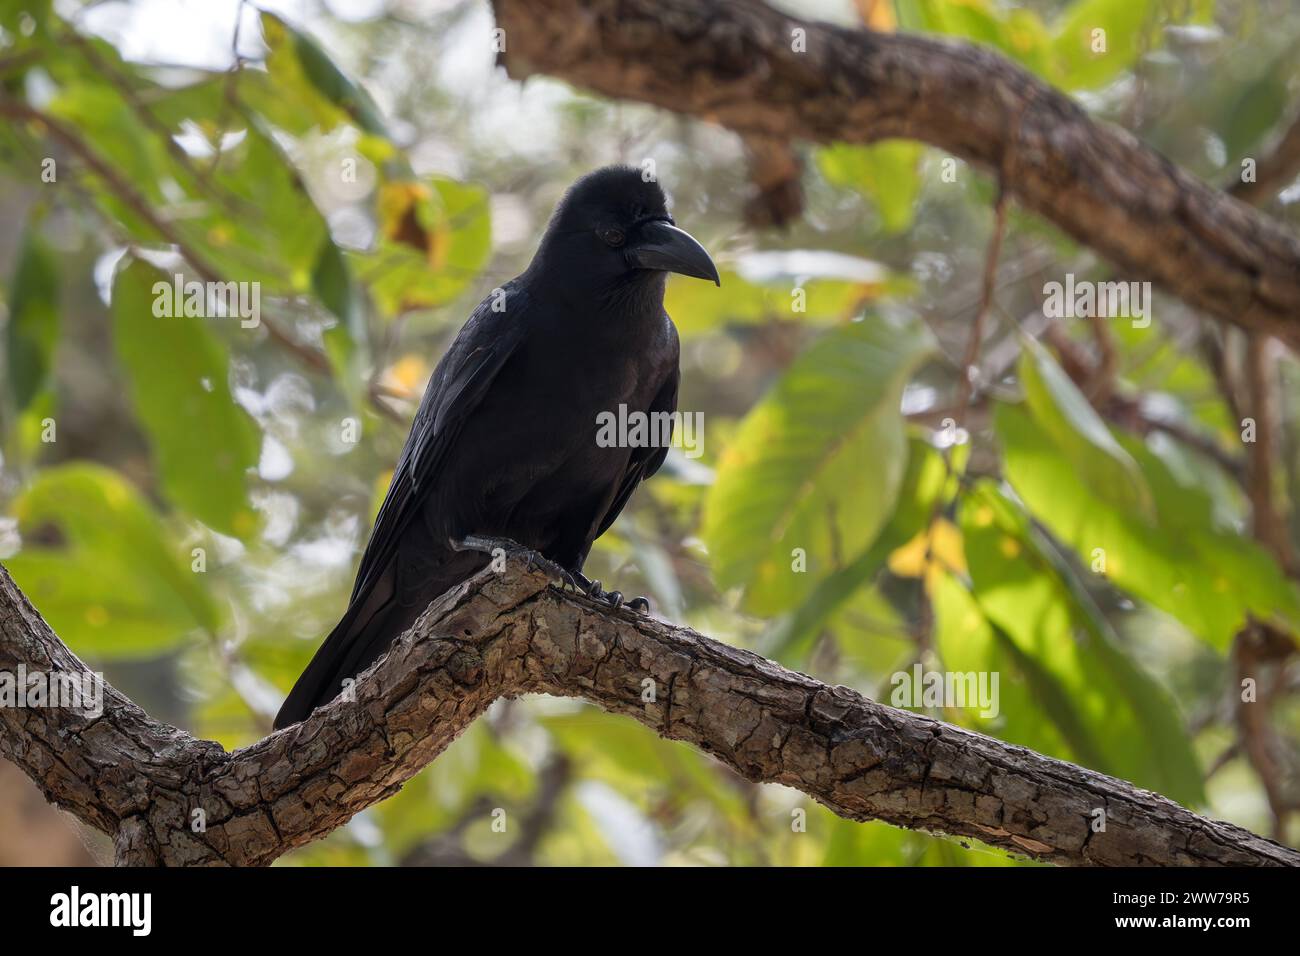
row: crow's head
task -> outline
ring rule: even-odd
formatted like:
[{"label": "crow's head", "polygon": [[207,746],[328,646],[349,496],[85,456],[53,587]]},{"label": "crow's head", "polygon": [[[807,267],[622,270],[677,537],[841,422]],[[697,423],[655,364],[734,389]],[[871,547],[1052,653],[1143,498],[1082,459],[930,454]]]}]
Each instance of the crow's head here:
[{"label": "crow's head", "polygon": [[705,249],[688,233],[676,227],[667,210],[665,194],[657,182],[645,180],[640,169],[628,166],[608,166],[582,177],[568,190],[555,211],[539,249],[539,257],[551,266],[562,263],[570,273],[580,269],[584,280],[601,284],[642,277],[650,278],[672,272],[719,282],[718,271]]}]

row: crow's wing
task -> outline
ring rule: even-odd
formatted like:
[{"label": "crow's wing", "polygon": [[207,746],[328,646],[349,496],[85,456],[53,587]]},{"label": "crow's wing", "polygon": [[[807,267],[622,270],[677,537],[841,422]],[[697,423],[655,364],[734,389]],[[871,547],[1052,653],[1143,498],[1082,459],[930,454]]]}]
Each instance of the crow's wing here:
[{"label": "crow's wing", "polygon": [[[635,449],[629,460],[628,466],[618,490],[605,514],[600,521],[592,540],[599,537],[614,523],[640,482],[654,475],[662,465],[669,449],[665,447],[647,447]],[[670,375],[652,401],[649,411],[651,415],[661,412],[673,413],[676,409],[680,376],[680,369],[674,360]]]},{"label": "crow's wing", "polygon": [[416,415],[362,559],[351,599],[353,603],[373,586],[378,575],[389,565],[403,531],[419,512],[464,423],[482,399],[500,371],[524,338],[527,324],[527,295],[516,287],[507,293],[508,311],[492,311],[490,298],[480,303],[435,370]]},{"label": "crow's wing", "polygon": [[395,558],[407,529],[419,518],[430,489],[435,485],[462,428],[527,334],[527,297],[517,288],[507,293],[508,311],[493,312],[489,299],[480,304],[437,366],[421,403],[362,558],[348,609],[322,644],[284,702],[274,724],[277,729],[307,717],[315,707],[337,696],[342,676],[354,675],[377,657],[397,635],[388,614],[393,610],[398,580]]}]

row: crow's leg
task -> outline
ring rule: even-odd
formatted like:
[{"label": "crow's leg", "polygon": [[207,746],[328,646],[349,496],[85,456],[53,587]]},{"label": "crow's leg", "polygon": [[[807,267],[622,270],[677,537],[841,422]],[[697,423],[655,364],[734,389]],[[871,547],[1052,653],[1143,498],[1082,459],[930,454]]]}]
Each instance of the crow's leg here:
[{"label": "crow's leg", "polygon": [[448,542],[455,551],[475,551],[491,555],[499,548],[508,556],[524,560],[529,569],[542,570],[565,587],[570,587],[594,600],[616,609],[624,606],[637,613],[649,613],[649,600],[644,597],[637,597],[625,603],[622,591],[606,592],[600,582],[589,579],[579,570],[571,570],[552,560],[534,549],[528,548],[508,538],[476,535],[468,535],[459,540],[452,539]]},{"label": "crow's leg", "polygon": [[476,535],[467,535],[461,539],[449,539],[449,545],[455,551],[473,551],[492,555],[499,549],[508,556],[524,561],[528,570],[541,570],[564,587],[569,587],[577,591],[586,591],[587,579],[568,570],[556,562],[534,549],[526,547],[508,538]]}]

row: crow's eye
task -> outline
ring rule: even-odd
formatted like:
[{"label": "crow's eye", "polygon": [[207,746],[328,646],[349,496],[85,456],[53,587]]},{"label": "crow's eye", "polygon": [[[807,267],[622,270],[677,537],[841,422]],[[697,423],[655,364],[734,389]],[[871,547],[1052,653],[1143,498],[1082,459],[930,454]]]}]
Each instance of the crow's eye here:
[{"label": "crow's eye", "polygon": [[603,230],[599,233],[602,240],[612,247],[619,247],[625,242],[625,233],[620,229],[612,227]]}]

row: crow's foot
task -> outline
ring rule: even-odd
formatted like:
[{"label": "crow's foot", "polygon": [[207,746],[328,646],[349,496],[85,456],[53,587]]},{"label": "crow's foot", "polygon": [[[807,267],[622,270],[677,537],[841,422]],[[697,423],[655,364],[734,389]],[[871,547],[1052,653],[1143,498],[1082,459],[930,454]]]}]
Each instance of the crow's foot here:
[{"label": "crow's foot", "polygon": [[492,536],[468,535],[459,540],[452,539],[448,542],[455,551],[472,551],[493,555],[499,550],[509,557],[524,561],[528,570],[541,570],[564,588],[570,588],[614,609],[625,607],[637,613],[649,613],[650,604],[646,597],[638,597],[626,602],[621,591],[606,592],[600,582],[589,579],[579,571],[570,571],[534,549],[529,548],[509,538]]},{"label": "crow's foot", "polygon": [[625,607],[637,613],[647,613],[649,609],[649,601],[644,597],[637,597],[625,603],[623,593],[617,590],[610,592],[604,591],[599,581],[592,581],[582,578],[585,583],[584,592],[592,599],[609,605],[613,608]]},{"label": "crow's foot", "polygon": [[544,572],[554,581],[558,581],[562,588],[571,588],[576,591],[584,592],[589,582],[581,574],[576,575],[536,550],[525,546],[509,538],[477,535],[468,535],[459,540],[451,539],[448,544],[456,551],[473,551],[495,556],[498,549],[508,557],[524,561],[528,570],[538,570]]}]

